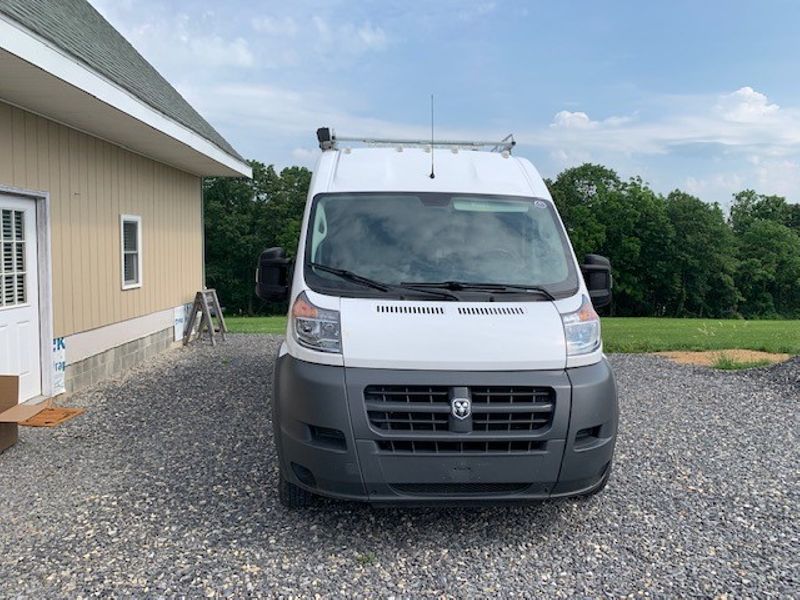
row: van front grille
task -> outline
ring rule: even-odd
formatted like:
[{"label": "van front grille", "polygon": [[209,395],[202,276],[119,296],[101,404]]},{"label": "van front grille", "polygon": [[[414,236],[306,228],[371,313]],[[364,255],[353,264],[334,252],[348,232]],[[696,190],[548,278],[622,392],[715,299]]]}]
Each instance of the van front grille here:
[{"label": "van front grille", "polygon": [[443,495],[464,496],[490,494],[509,494],[520,493],[530,487],[531,483],[472,483],[401,483],[390,484],[393,489],[402,494],[422,496],[431,495]]},{"label": "van front grille", "polygon": [[[365,388],[364,398],[369,420],[372,427],[381,432],[449,432],[450,413],[449,386],[428,386],[370,385]],[[551,425],[555,406],[555,391],[548,387],[524,386],[474,386],[469,388],[472,404],[472,431],[514,434],[543,431]]]},{"label": "van front grille", "polygon": [[395,454],[412,454],[416,455],[433,454],[520,454],[546,451],[547,442],[538,440],[506,440],[472,441],[432,440],[381,440],[376,442],[380,452]]}]

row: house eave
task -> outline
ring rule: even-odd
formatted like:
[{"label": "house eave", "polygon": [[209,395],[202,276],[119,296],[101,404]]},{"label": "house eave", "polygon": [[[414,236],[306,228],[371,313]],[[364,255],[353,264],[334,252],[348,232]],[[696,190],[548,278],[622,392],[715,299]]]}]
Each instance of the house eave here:
[{"label": "house eave", "polygon": [[0,16],[0,101],[4,101],[126,148],[132,151],[196,175],[212,176],[252,177],[252,171],[248,164],[227,152],[197,133],[160,112],[130,93],[8,18]]}]

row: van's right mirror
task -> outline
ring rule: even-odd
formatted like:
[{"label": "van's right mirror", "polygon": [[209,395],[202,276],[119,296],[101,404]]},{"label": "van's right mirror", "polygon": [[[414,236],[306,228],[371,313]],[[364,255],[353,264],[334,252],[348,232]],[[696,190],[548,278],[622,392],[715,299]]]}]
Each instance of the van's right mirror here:
[{"label": "van's right mirror", "polygon": [[606,306],[611,303],[612,295],[612,279],[610,262],[608,258],[594,254],[589,254],[585,256],[584,262],[581,266],[581,270],[594,307],[598,308]]},{"label": "van's right mirror", "polygon": [[287,258],[285,249],[278,247],[274,247],[266,250],[260,255],[259,264],[256,275],[256,295],[263,300],[275,302],[285,301],[289,296],[291,259]]}]

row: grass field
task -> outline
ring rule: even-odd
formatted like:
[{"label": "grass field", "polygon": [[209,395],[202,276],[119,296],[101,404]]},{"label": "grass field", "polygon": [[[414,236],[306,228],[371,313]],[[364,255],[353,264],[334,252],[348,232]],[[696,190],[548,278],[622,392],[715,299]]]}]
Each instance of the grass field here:
[{"label": "grass field", "polygon": [[[634,353],[676,350],[718,350],[735,348],[794,354],[800,354],[800,320],[782,321],[763,320],[759,321],[698,319],[637,318],[604,318],[603,323],[603,334],[605,351]],[[267,317],[227,317],[226,322],[233,333],[261,333],[284,334],[286,325],[286,318],[282,316]]]},{"label": "grass field", "polygon": [[286,330],[286,316],[256,317],[240,317],[226,316],[225,319],[227,325],[231,332],[236,333],[261,334],[284,334]]},{"label": "grass field", "polygon": [[605,352],[649,352],[675,350],[718,350],[735,348],[779,353],[800,354],[800,320],[755,320],[751,321],[737,320],[644,318],[605,318],[602,323]]}]

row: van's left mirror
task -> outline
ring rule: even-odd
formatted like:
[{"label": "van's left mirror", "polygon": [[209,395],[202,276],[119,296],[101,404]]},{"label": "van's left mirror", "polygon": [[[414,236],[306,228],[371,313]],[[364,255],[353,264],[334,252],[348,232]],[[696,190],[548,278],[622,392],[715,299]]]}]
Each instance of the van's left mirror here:
[{"label": "van's left mirror", "polygon": [[290,289],[291,267],[292,261],[286,255],[285,249],[280,247],[272,247],[261,253],[256,274],[256,295],[263,300],[273,302],[287,301]]},{"label": "van's left mirror", "polygon": [[612,302],[612,289],[613,281],[611,271],[611,265],[608,258],[594,254],[587,254],[584,260],[584,264],[581,265],[581,269],[593,306],[596,308],[607,306]]}]

